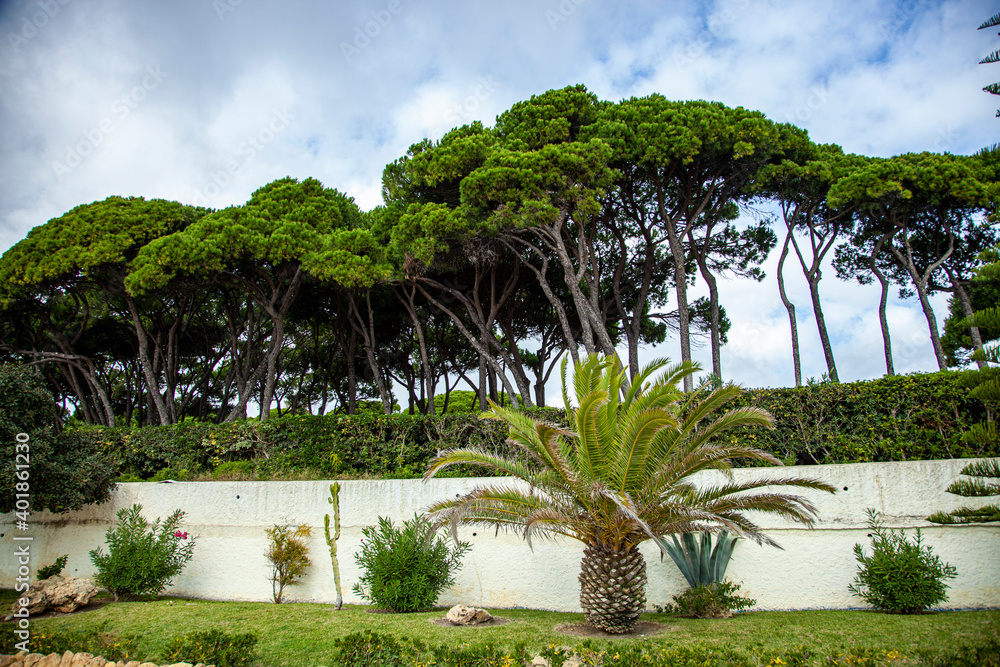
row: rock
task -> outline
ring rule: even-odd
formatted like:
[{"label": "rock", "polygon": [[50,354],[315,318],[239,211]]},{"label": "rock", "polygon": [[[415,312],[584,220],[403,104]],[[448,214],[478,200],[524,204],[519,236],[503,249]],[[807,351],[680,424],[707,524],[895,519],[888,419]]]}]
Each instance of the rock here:
[{"label": "rock", "polygon": [[71,651],[67,650],[62,656],[60,660],[59,667],[71,667],[73,658],[75,654]]},{"label": "rock", "polygon": [[535,667],[549,667],[549,664],[547,660],[541,656],[537,656],[532,660],[531,665]]},{"label": "rock", "polygon": [[130,661],[126,663],[124,667],[139,667],[140,663],[137,661]]},{"label": "rock", "polygon": [[28,601],[25,606],[31,615],[40,614],[50,609],[63,613],[69,613],[89,603],[96,594],[98,589],[91,579],[54,575],[53,577],[34,583],[24,595],[14,602],[11,609],[12,613],[17,613],[21,607],[20,602],[22,598],[26,597]]},{"label": "rock", "polygon": [[0,658],[0,667],[7,667],[18,660],[12,655],[2,655]]},{"label": "rock", "polygon": [[160,667],[154,663],[147,662],[146,663],[142,663],[138,666],[140,667]]},{"label": "rock", "polygon": [[184,662],[180,662],[167,666],[170,667],[192,667],[194,666],[190,663]]},{"label": "rock", "polygon": [[94,658],[93,654],[83,652],[75,654],[73,658],[71,663],[71,667],[84,667],[88,662]]},{"label": "rock", "polygon": [[463,626],[483,624],[492,621],[493,617],[486,610],[462,605],[456,605],[449,610],[446,615],[446,619],[454,625],[459,625]]},{"label": "rock", "polygon": [[45,657],[43,654],[31,653],[26,656],[23,661],[24,667],[31,667]]},{"label": "rock", "polygon": [[47,655],[36,663],[36,667],[59,667],[61,660],[61,656],[57,653],[52,653]]}]

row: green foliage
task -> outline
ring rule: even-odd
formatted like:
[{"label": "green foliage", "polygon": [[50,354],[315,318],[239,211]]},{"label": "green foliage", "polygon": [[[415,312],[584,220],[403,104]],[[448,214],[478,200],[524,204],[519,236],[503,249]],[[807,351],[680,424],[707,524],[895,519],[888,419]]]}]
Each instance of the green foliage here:
[{"label": "green foliage", "polygon": [[878,610],[896,613],[911,614],[920,613],[930,607],[947,599],[945,580],[957,577],[956,567],[941,562],[940,558],[932,553],[932,548],[923,545],[920,530],[916,529],[914,542],[910,542],[902,530],[886,529],[877,512],[870,509],[868,524],[872,541],[872,555],[867,557],[861,544],[855,544],[854,550],[856,558],[860,565],[854,582],[847,589]]},{"label": "green foliage", "polygon": [[30,492],[32,511],[48,510],[59,513],[77,510],[89,503],[105,503],[114,487],[116,472],[91,438],[76,432],[58,432],[59,418],[56,404],[40,373],[32,367],[2,363],[0,367],[0,481],[0,513],[18,510],[16,494]]},{"label": "green foliage", "polygon": [[258,657],[256,646],[259,641],[258,632],[230,633],[223,630],[214,629],[209,631],[193,632],[173,638],[166,647],[164,657],[172,663],[183,662],[194,664],[198,663],[220,667],[248,667],[256,661]]},{"label": "green foliage", "polygon": [[[501,422],[479,419],[475,413],[454,414],[440,416],[368,413],[356,415],[294,416],[220,424],[189,421],[173,425],[136,428],[87,427],[65,434],[88,444],[112,462],[120,474],[135,475],[134,481],[151,478],[163,468],[240,476],[244,471],[258,479],[295,477],[325,479],[363,476],[419,477],[439,450],[474,446],[513,455],[516,451],[506,444],[506,429]],[[1000,455],[1000,446],[966,441],[960,433],[986,415],[982,401],[970,399],[960,372],[942,372],[891,377],[856,383],[816,383],[802,388],[749,390],[733,398],[730,407],[761,407],[773,416],[773,429],[739,428],[718,435],[716,442],[759,448],[788,463],[809,464],[960,458]],[[564,411],[538,407],[522,413],[556,424],[567,424]],[[461,465],[449,472],[456,476],[487,476],[499,474],[481,466]],[[103,463],[93,468],[94,474],[107,476],[110,466]],[[739,465],[755,465],[744,458]]]},{"label": "green foliage", "polygon": [[815,383],[797,388],[750,390],[734,401],[734,406],[754,406],[767,410],[774,419],[774,430],[740,429],[722,437],[727,440],[765,449],[787,463],[808,464],[971,458],[1000,454],[997,443],[979,444],[966,441],[961,432],[983,417],[985,412],[982,402],[970,398],[960,372],[946,372],[885,377],[877,380],[848,383]]},{"label": "green foliage", "polygon": [[[64,654],[67,650],[75,653],[87,652],[97,656],[102,656],[111,661],[120,661],[127,662],[141,659],[139,644],[143,637],[134,635],[119,635],[106,630],[106,623],[99,626],[79,631],[67,631],[44,626],[32,626],[30,634],[29,646],[31,652],[46,655],[53,653]],[[21,641],[15,634],[16,624],[6,623],[0,626],[0,655],[15,655],[19,650],[15,645]]]},{"label": "green foliage", "polygon": [[99,585],[105,587],[118,599],[133,599],[160,594],[169,584],[172,577],[179,573],[191,558],[196,539],[178,529],[184,514],[179,508],[164,521],[157,519],[151,524],[141,515],[142,505],[135,504],[130,508],[124,508],[118,512],[116,523],[106,532],[107,554],[100,547],[90,552],[90,557],[98,572],[94,579]]},{"label": "green foliage", "polygon": [[903,657],[898,651],[868,647],[853,647],[843,651],[827,657],[823,664],[832,667],[887,667],[900,663]]},{"label": "green foliage", "polygon": [[403,522],[402,528],[395,528],[389,518],[380,517],[378,527],[369,526],[362,529],[364,537],[360,550],[354,557],[364,573],[353,587],[355,593],[380,608],[401,612],[413,612],[431,607],[442,591],[454,582],[454,575],[461,567],[461,558],[471,547],[466,541],[451,545],[443,536],[435,534],[436,530],[427,518],[415,516],[413,520]]},{"label": "green foliage", "polygon": [[676,536],[672,536],[672,543],[664,541],[663,545],[667,553],[680,570],[691,587],[710,584],[722,580],[738,538],[723,530],[719,533],[714,549],[712,545],[712,535],[709,531],[701,533],[700,539],[696,541],[694,533],[686,533],[682,534],[683,544]]},{"label": "green foliage", "polygon": [[[984,481],[987,479],[1000,480],[1000,460],[982,460],[964,466],[960,474],[972,478],[971,480],[963,479],[956,480],[945,490],[949,493],[965,497],[984,497],[1000,495],[1000,481]],[[948,512],[939,512],[927,517],[928,521],[941,524],[960,524],[994,522],[1000,521],[1000,506],[993,504],[980,507],[964,507]]]},{"label": "green foliage", "polygon": [[672,613],[695,618],[727,618],[731,616],[733,611],[740,611],[755,605],[757,601],[739,593],[740,585],[724,580],[718,580],[711,583],[695,585],[678,594],[673,596],[673,602],[663,607],[656,606],[656,611],[664,613]]},{"label": "green foliage", "polygon": [[334,641],[335,652],[330,663],[333,667],[404,667],[412,664],[407,658],[413,654],[413,649],[391,635],[371,630],[365,630],[361,632],[352,633]]},{"label": "green foliage", "polygon": [[254,470],[254,464],[250,461],[240,460],[242,461],[229,461],[222,463],[214,469],[212,473],[213,479],[232,480],[247,480],[251,478]]},{"label": "green foliage", "polygon": [[36,580],[40,581],[59,574],[66,565],[68,558],[68,554],[64,554],[56,559],[54,563],[50,565],[38,568],[36,575]]},{"label": "green foliage", "polygon": [[308,555],[308,546],[304,540],[311,536],[311,526],[301,525],[297,527],[276,524],[265,531],[270,541],[265,555],[273,567],[271,577],[274,602],[281,604],[283,591],[286,586],[299,584],[298,580],[306,571],[311,564]]}]

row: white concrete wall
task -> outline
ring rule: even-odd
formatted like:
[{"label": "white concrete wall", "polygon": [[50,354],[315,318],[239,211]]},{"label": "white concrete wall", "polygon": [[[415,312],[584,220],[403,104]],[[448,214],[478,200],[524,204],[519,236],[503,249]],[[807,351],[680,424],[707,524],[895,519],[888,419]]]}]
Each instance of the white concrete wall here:
[{"label": "white concrete wall", "polygon": [[[944,608],[1000,607],[1000,528],[996,526],[933,526],[923,519],[931,512],[955,508],[968,501],[943,492],[967,461],[953,460],[735,470],[736,478],[798,476],[819,478],[837,487],[837,495],[806,491],[819,508],[819,523],[811,531],[776,517],[760,516],[757,521],[785,548],[781,550],[740,541],[727,572],[757,603],[757,609],[846,608],[864,606],[846,591],[858,568],[851,549],[857,541],[868,547],[865,508],[872,507],[882,512],[889,527],[922,528],[925,540],[943,560],[959,568]],[[12,535],[32,536],[32,570],[68,552],[67,574],[86,577],[95,573],[87,552],[104,543],[104,534],[119,509],[141,502],[146,518],[165,517],[178,507],[187,513],[183,528],[198,538],[193,559],[168,591],[172,594],[212,599],[268,601],[271,596],[264,530],[275,523],[308,523],[314,527],[310,550],[313,566],[300,585],[286,589],[289,601],[332,602],[335,597],[332,571],[323,534],[323,515],[329,512],[329,482],[296,482],[131,483],[119,485],[110,502],[65,515],[35,514],[28,532],[15,531],[13,514],[0,517],[0,586],[13,587],[17,568]],[[579,612],[577,576],[583,548],[574,541],[536,540],[532,551],[519,536],[463,527],[459,536],[473,545],[454,586],[440,597],[441,606],[462,603],[491,608],[524,607]],[[360,574],[354,559],[365,526],[376,524],[379,516],[390,516],[397,525],[434,502],[497,479],[341,481],[340,501],[342,530],[338,548],[345,603],[364,603],[350,590]],[[648,605],[663,604],[687,585],[669,557],[661,563],[658,551],[648,541],[643,547],[648,566]]]}]

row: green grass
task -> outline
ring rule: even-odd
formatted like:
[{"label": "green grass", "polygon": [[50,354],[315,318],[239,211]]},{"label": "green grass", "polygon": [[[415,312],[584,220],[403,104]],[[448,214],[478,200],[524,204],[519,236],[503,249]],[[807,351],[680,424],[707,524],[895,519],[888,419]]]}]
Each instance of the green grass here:
[{"label": "green grass", "polygon": [[[231,632],[260,631],[261,664],[299,666],[328,664],[335,639],[367,628],[401,637],[418,638],[430,644],[493,643],[509,648],[522,641],[535,652],[551,644],[573,647],[585,639],[555,632],[554,626],[584,621],[582,614],[526,610],[491,610],[495,615],[511,619],[509,624],[478,628],[439,627],[430,621],[444,616],[444,610],[410,614],[370,614],[367,607],[349,605],[337,612],[330,605],[301,603],[283,604],[228,602],[162,598],[155,601],[109,603],[98,610],[34,621],[32,626],[71,631],[85,631],[103,626],[106,633],[142,635],[141,645],[149,659],[159,659],[163,648],[172,637],[193,631],[220,628]],[[815,651],[816,660],[839,650],[859,646],[894,649],[908,655],[921,649],[935,651],[947,649],[964,642],[977,642],[1000,631],[1000,611],[941,612],[915,616],[890,615],[865,611],[799,611],[795,612],[752,612],[721,620],[694,620],[653,613],[644,615],[642,619],[668,624],[668,631],[648,638],[624,638],[612,640],[625,643],[646,642],[667,647],[688,646],[702,642],[712,647],[781,652],[802,645]],[[3,591],[2,600],[12,599],[11,591]]]}]

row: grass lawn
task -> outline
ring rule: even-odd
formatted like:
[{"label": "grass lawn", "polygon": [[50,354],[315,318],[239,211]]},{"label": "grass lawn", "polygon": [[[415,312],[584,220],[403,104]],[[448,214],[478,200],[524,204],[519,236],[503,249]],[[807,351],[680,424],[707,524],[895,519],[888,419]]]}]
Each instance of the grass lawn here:
[{"label": "grass lawn", "polygon": [[[551,644],[573,647],[585,639],[555,631],[560,624],[583,622],[583,614],[525,610],[490,610],[496,616],[511,619],[509,624],[475,628],[441,627],[431,622],[444,616],[444,610],[410,614],[371,613],[367,607],[349,605],[337,612],[330,605],[302,603],[281,604],[207,601],[165,597],[155,601],[109,603],[94,611],[34,620],[31,626],[77,632],[104,626],[105,631],[142,636],[141,647],[155,660],[170,638],[193,631],[220,628],[231,632],[260,631],[261,664],[299,666],[328,664],[335,639],[367,628],[401,637],[418,638],[430,644],[492,643],[509,648],[522,641],[535,652]],[[669,629],[654,636],[596,640],[629,643],[646,642],[667,647],[690,646],[702,642],[712,647],[779,652],[803,645],[813,650],[818,658],[847,648],[860,646],[894,649],[906,654],[922,649],[942,650],[1000,633],[1000,611],[943,612],[914,616],[892,615],[863,611],[752,612],[721,620],[695,620],[654,613],[643,615],[642,620],[663,622]],[[13,591],[1,591],[0,600],[9,605]]]}]

